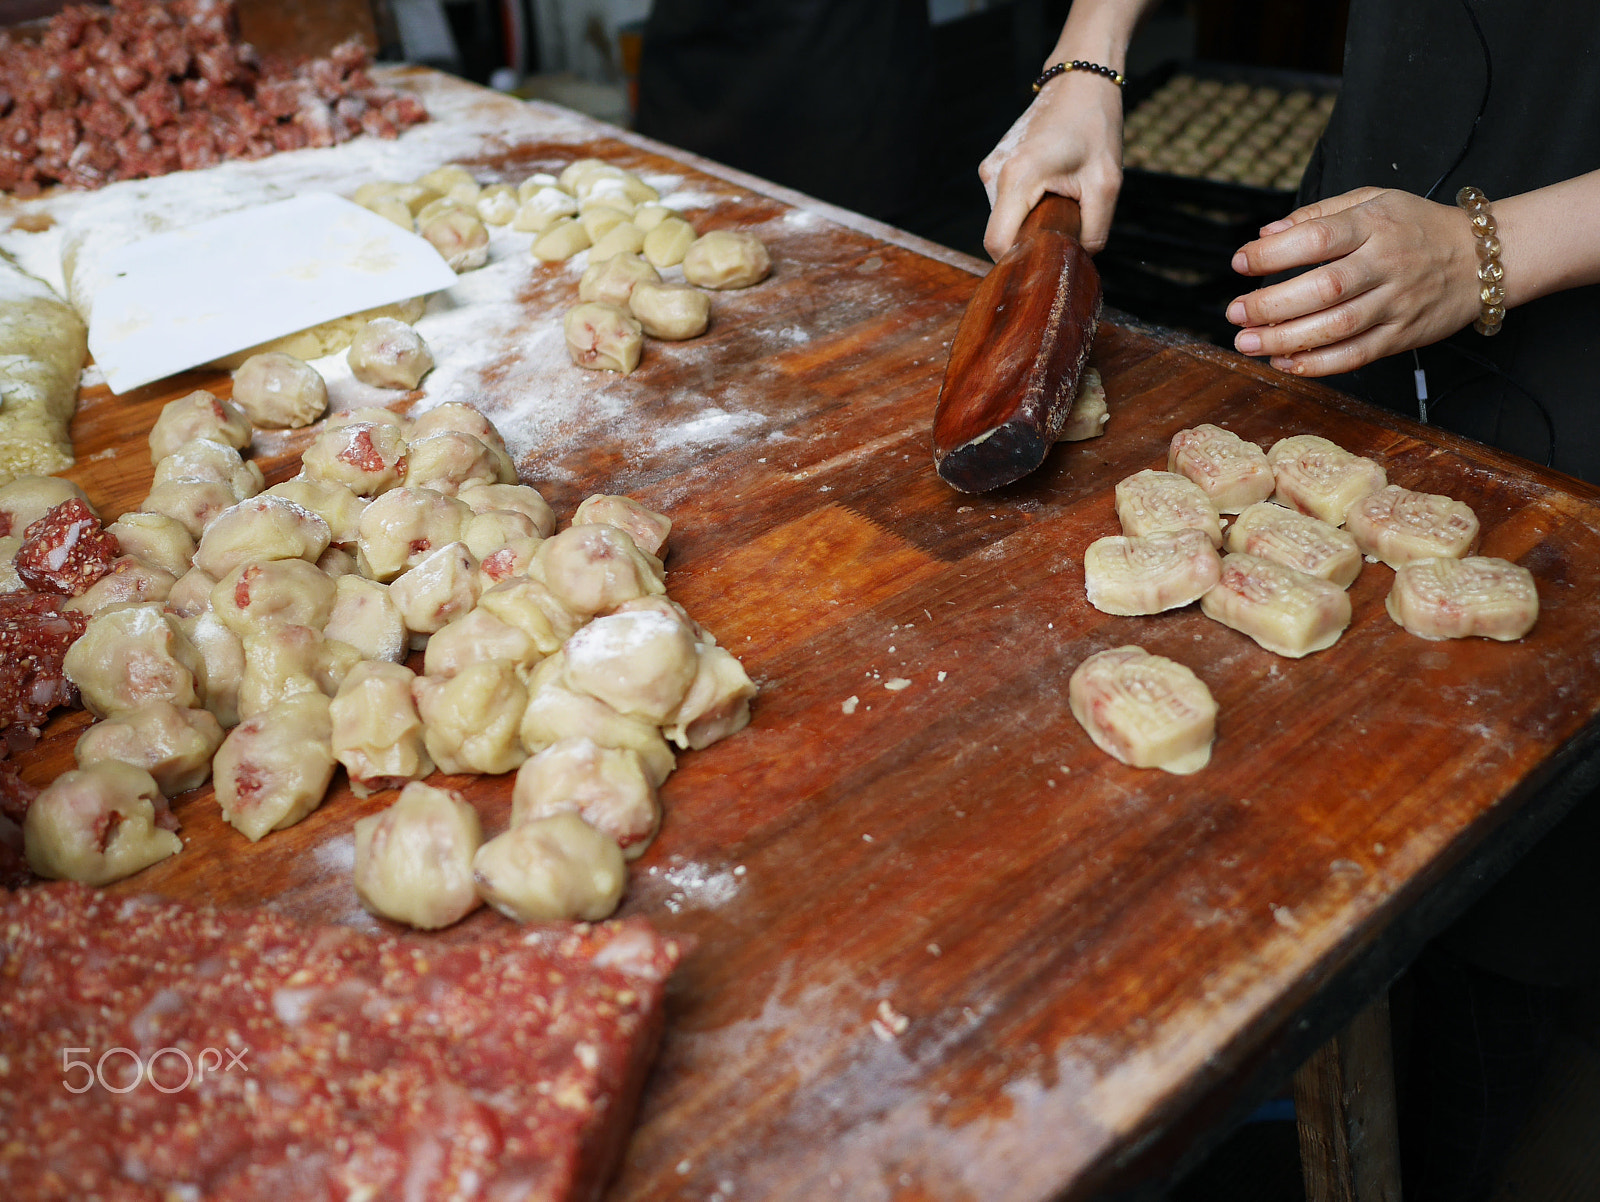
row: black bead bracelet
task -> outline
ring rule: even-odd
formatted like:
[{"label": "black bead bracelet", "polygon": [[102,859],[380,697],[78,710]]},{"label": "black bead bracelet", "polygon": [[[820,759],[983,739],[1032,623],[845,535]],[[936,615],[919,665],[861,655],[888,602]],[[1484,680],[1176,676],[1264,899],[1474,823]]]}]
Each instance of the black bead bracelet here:
[{"label": "black bead bracelet", "polygon": [[1125,87],[1126,79],[1122,73],[1103,65],[1083,60],[1074,60],[1069,63],[1065,62],[1055,64],[1046,69],[1032,84],[1032,91],[1037,94],[1044,85],[1057,76],[1069,71],[1085,71],[1097,74],[1109,80],[1119,88]]}]

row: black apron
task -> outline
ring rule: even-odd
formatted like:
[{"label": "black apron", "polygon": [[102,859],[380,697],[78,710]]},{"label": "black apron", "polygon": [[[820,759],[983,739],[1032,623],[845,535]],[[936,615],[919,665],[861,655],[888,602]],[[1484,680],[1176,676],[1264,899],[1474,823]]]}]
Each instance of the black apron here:
[{"label": "black apron", "polygon": [[[1600,3],[1588,0],[1351,0],[1342,94],[1301,186],[1302,203],[1368,185],[1397,188],[1450,204],[1460,186],[1474,184],[1493,201],[1600,169]],[[1595,384],[1600,355],[1600,285],[1550,296],[1509,311],[1501,333],[1488,339],[1468,329],[1418,353],[1429,380],[1429,422],[1591,481],[1600,482],[1600,388]],[[1418,411],[1410,352],[1328,381],[1362,398],[1415,416]],[[1465,6],[1471,3],[1489,50],[1489,66]],[[1490,71],[1493,78],[1481,121],[1473,128]]]}]

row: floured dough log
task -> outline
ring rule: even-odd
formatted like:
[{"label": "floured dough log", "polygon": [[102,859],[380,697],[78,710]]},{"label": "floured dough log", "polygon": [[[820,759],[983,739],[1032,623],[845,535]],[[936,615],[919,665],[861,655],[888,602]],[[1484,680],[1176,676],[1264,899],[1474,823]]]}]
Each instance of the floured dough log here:
[{"label": "floured dough log", "polygon": [[637,318],[646,334],[659,339],[674,341],[690,339],[704,334],[710,323],[710,299],[703,291],[686,285],[643,282],[634,288],[627,302],[630,312]]},{"label": "floured dough log", "polygon": [[213,759],[214,792],[223,818],[254,843],[273,830],[284,829],[302,820],[322,803],[336,766],[331,747],[332,728],[329,699],[319,692],[298,694],[275,707],[247,718],[231,731]]},{"label": "floured dough log", "polygon": [[355,666],[344,679],[330,705],[333,755],[347,770],[352,791],[358,798],[426,777],[435,767],[425,748],[422,723],[413,698],[414,673],[402,664],[367,660]]},{"label": "floured dough log", "polygon": [[571,359],[578,366],[593,370],[610,370],[628,374],[638,366],[643,346],[643,330],[640,322],[618,306],[599,302],[584,302],[568,311],[563,320],[564,335]]},{"label": "floured dough log", "polygon": [[109,761],[61,774],[30,804],[23,825],[25,855],[30,868],[42,878],[75,880],[98,887],[123,878],[181,851],[181,842],[172,829],[160,829],[158,822],[176,825],[154,779],[142,767]]},{"label": "floured dough log", "polygon": [[1227,532],[1226,549],[1265,559],[1348,588],[1361,572],[1362,552],[1351,534],[1313,517],[1271,502],[1260,502],[1242,511]]},{"label": "floured dough log", "polygon": [[272,429],[300,428],[320,418],[327,408],[328,398],[326,383],[320,374],[303,360],[281,352],[267,352],[249,356],[233,374],[233,401],[255,426]]},{"label": "floured dough log", "polygon": [[219,721],[208,710],[178,707],[164,700],[156,700],[116,718],[92,724],[75,745],[75,759],[79,769],[103,762],[131,764],[148,771],[163,795],[170,797],[198,787],[210,778],[212,758],[225,736]]},{"label": "floured dough log", "polygon": [[481,845],[472,865],[478,892],[490,905],[512,919],[525,922],[570,920],[599,921],[614,912],[626,885],[627,871],[623,853],[613,838],[587,824],[577,813],[566,812],[526,822]]},{"label": "floured dough log", "polygon": [[1102,377],[1096,369],[1089,367],[1082,372],[1078,388],[1058,441],[1082,441],[1102,435],[1109,416],[1106,394]]},{"label": "floured dough log", "polygon": [[1222,514],[1237,514],[1252,505],[1264,501],[1273,494],[1276,484],[1266,453],[1257,445],[1224,428],[1207,423],[1174,434],[1169,447],[1168,470],[1182,475],[1198,484]]},{"label": "floured dough log", "polygon": [[473,858],[482,843],[481,825],[476,810],[457,793],[413,782],[387,810],[358,820],[355,825],[355,888],[362,905],[371,912],[427,931],[453,924],[480,905],[472,872]]},{"label": "floured dough log", "polygon": [[1354,502],[1345,513],[1345,526],[1363,553],[1395,568],[1414,560],[1434,557],[1463,558],[1476,550],[1480,523],[1469,506],[1446,496],[1416,492],[1391,484]]},{"label": "floured dough log", "polygon": [[673,524],[668,516],[652,510],[632,498],[618,495],[597,494],[587,497],[577,508],[571,522],[573,526],[597,524],[607,525],[626,532],[640,550],[659,559],[665,557],[664,547]]},{"label": "floured dough log", "polygon": [[157,462],[178,451],[195,438],[209,439],[242,450],[249,445],[252,433],[250,417],[234,404],[220,399],[207,390],[197,390],[165,404],[148,437],[151,461]]},{"label": "floured dough log", "polygon": [[660,276],[653,267],[635,254],[619,254],[608,258],[596,260],[593,256],[580,281],[578,294],[581,301],[598,301],[621,307],[627,306],[636,285],[643,283],[660,284]]},{"label": "floured dough log", "polygon": [[527,760],[518,771],[513,790],[512,826],[564,812],[575,812],[590,825],[615,839],[627,859],[635,859],[645,851],[659,828],[661,813],[656,790],[648,779],[639,756],[634,751],[601,747],[585,737],[560,741]]},{"label": "floured dough log", "polygon": [[367,323],[356,335],[350,346],[347,359],[353,375],[363,383],[384,388],[414,390],[434,364],[433,356],[419,333],[409,324],[390,318],[377,318]]},{"label": "floured dough log", "polygon": [[1264,648],[1284,657],[1299,658],[1333,645],[1352,620],[1352,607],[1348,594],[1339,585],[1248,554],[1232,553],[1224,557],[1220,581],[1200,599],[1203,613],[1251,638]]},{"label": "floured dough log", "polygon": [[1156,532],[1195,529],[1204,532],[1214,547],[1221,547],[1222,539],[1219,515],[1214,505],[1198,485],[1177,473],[1146,470],[1120,481],[1115,487],[1115,505],[1124,536],[1142,537]]},{"label": "floured dough log", "polygon": [[697,286],[718,290],[748,287],[766,278],[771,270],[771,260],[765,245],[754,235],[741,231],[713,230],[695,240],[685,254],[682,263],[686,281]]},{"label": "floured dough log", "polygon": [[1219,581],[1222,561],[1204,531],[1191,529],[1156,533],[1142,537],[1112,536],[1098,539],[1086,549],[1084,562],[1086,597],[1095,608],[1113,615],[1127,616],[1156,614],[1194,602]]},{"label": "floured dough log", "polygon": [[1209,762],[1218,708],[1204,682],[1182,664],[1131,645],[1105,650],[1089,657],[1073,672],[1069,682],[1069,704],[1074,715],[1096,745],[1121,762],[1134,767],[1155,767],[1174,774],[1193,774]]},{"label": "floured dough log", "polygon": [[1476,556],[1459,559],[1444,557],[1414,560],[1399,567],[1385,605],[1391,617],[1410,633],[1426,639],[1481,637],[1502,641],[1519,640],[1533,628],[1539,614],[1539,600],[1534,578],[1528,570],[1500,558]]},{"label": "floured dough log", "polygon": [[1274,500],[1299,512],[1308,513],[1334,526],[1343,525],[1346,512],[1355,501],[1387,485],[1386,472],[1377,462],[1353,454],[1327,439],[1313,435],[1297,435],[1280,440],[1267,452],[1275,480]]},{"label": "floured dough log", "polygon": [[69,427],[76,406],[80,373],[87,354],[87,333],[84,321],[43,282],[18,269],[6,255],[0,253],[0,397],[0,484],[28,474],[46,476],[69,467],[74,463]]}]

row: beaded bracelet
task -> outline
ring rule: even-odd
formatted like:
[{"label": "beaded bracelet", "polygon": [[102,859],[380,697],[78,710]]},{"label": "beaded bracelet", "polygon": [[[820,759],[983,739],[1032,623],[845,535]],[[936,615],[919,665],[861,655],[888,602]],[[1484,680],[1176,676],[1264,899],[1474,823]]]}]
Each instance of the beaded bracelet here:
[{"label": "beaded bracelet", "polygon": [[1041,74],[1032,84],[1032,91],[1037,94],[1047,82],[1068,71],[1088,71],[1102,76],[1120,88],[1125,87],[1126,79],[1123,74],[1109,67],[1084,60],[1074,60],[1069,63],[1063,62],[1052,65]]},{"label": "beaded bracelet", "polygon": [[1501,246],[1487,197],[1478,189],[1467,185],[1456,194],[1456,203],[1468,213],[1479,259],[1478,277],[1480,281],[1480,314],[1472,327],[1483,336],[1492,336],[1500,331],[1505,315],[1506,292],[1503,283],[1503,268],[1499,260]]}]

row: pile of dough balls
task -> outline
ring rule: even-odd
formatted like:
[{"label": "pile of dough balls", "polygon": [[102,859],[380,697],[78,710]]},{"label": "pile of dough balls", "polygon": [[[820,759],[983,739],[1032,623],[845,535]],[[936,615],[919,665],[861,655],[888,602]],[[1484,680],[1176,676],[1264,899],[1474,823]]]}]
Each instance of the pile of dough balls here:
[{"label": "pile of dough balls", "polygon": [[489,241],[486,224],[504,225],[510,218],[507,195],[512,190],[506,185],[481,186],[464,167],[448,163],[410,182],[371,181],[358,187],[351,199],[429,241],[457,273],[482,267],[488,260]]},{"label": "pile of dough balls", "polygon": [[[710,298],[705,291],[748,287],[768,277],[772,263],[763,242],[749,233],[718,230],[699,237],[691,223],[660,203],[659,193],[636,175],[596,158],[585,158],[567,165],[558,176],[539,173],[522,182],[517,192],[523,200],[512,226],[535,233],[532,255],[545,262],[559,262],[588,249],[588,266],[579,284],[579,304],[564,316],[564,333],[571,357],[580,367],[629,373],[639,364],[645,337],[676,341],[701,336],[710,324]],[[681,266],[685,283],[664,281],[660,272]]]},{"label": "pile of dough balls", "polygon": [[1271,87],[1178,74],[1138,105],[1125,121],[1125,165],[1161,172],[1286,191],[1297,189],[1312,149],[1324,129],[1336,99],[1336,93],[1315,94],[1307,89],[1284,91]]},{"label": "pile of dough balls", "polygon": [[[28,848],[28,859],[57,875],[104,884],[179,851],[164,798],[211,781],[222,817],[251,842],[301,821],[321,804],[340,766],[357,796],[401,789],[395,805],[357,824],[356,890],[373,912],[429,929],[455,921],[484,901],[519,919],[600,918],[615,908],[626,882],[625,861],[642,853],[660,825],[659,788],[675,765],[675,749],[701,749],[745,727],[756,690],[739,662],[664,593],[668,518],[624,496],[590,496],[562,531],[538,490],[521,483],[498,430],[472,406],[446,402],[410,420],[381,407],[332,415],[304,453],[299,475],[265,490],[258,465],[242,457],[252,430],[242,410],[202,390],[168,404],[150,435],[155,483],[142,505],[106,527],[123,552],[108,574],[66,605],[92,615],[63,668],[97,721],[77,743],[77,764],[34,801],[29,829],[51,846]],[[516,774],[511,830],[485,842],[471,805],[422,781],[435,773]],[[48,480],[33,508],[81,495],[69,482]]]}]

